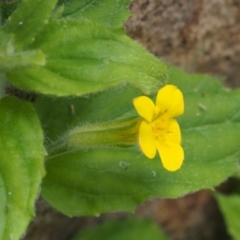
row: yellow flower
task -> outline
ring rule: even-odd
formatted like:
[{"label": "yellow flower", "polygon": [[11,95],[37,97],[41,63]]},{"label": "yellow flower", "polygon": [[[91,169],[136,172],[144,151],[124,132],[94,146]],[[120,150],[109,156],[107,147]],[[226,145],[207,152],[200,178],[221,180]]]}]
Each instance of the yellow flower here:
[{"label": "yellow flower", "polygon": [[182,92],[174,85],[166,85],[158,91],[156,102],[155,106],[151,99],[145,96],[141,96],[134,99],[133,103],[138,113],[143,119],[141,119],[139,127],[139,144],[142,151],[147,157],[151,159],[155,157],[157,149],[158,151],[164,167],[169,171],[174,171],[178,170],[181,166],[183,162],[184,156],[184,152],[181,146],[181,134],[179,126],[177,122],[173,117],[183,114],[184,110],[184,105]]}]

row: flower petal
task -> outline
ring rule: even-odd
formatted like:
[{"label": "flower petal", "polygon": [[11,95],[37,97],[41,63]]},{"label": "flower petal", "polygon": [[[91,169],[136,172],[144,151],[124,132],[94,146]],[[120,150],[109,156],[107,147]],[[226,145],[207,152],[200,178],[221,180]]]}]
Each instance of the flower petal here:
[{"label": "flower petal", "polygon": [[140,147],[142,151],[147,157],[151,159],[155,157],[156,153],[156,143],[152,130],[151,126],[147,121],[143,120],[140,122],[139,131],[139,141]]},{"label": "flower petal", "polygon": [[178,144],[173,143],[170,143],[166,144],[158,144],[157,148],[159,152],[162,163],[165,169],[166,169],[169,171],[175,171],[179,169],[182,165],[184,158],[184,152],[182,147]]},{"label": "flower petal", "polygon": [[175,119],[171,119],[171,122],[168,129],[167,130],[167,142],[175,143],[180,145],[181,143],[181,133],[180,128],[178,123]]},{"label": "flower petal", "polygon": [[158,92],[156,102],[156,106],[158,110],[158,113],[165,112],[170,117],[178,116],[179,115],[183,114],[184,110],[184,106],[183,95],[182,93],[176,86],[172,85],[166,85],[165,87],[161,88]]},{"label": "flower petal", "polygon": [[151,99],[145,96],[139,96],[141,97],[134,98],[133,101],[134,106],[139,115],[145,119],[149,122],[151,122],[152,121],[155,109],[155,106]]}]

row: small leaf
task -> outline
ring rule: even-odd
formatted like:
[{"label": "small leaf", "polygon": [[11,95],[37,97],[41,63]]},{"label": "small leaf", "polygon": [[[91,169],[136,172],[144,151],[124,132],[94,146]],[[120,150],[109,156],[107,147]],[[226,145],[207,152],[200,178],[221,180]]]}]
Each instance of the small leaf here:
[{"label": "small leaf", "polygon": [[43,146],[43,136],[39,122],[35,112],[33,109],[31,104],[23,102],[12,97],[6,97],[0,100],[0,160],[0,209],[0,239],[5,240],[18,240],[23,234],[26,228],[34,215],[34,203],[39,191],[39,185],[44,174],[43,163],[43,156],[45,152]]},{"label": "small leaf", "polygon": [[57,0],[22,0],[20,5],[8,19],[8,24],[3,28],[6,33],[15,33],[15,45],[16,49],[21,49],[26,47],[33,42],[35,37],[48,23],[50,15],[54,8],[56,4]]},{"label": "small leaf", "polygon": [[238,195],[225,196],[220,194],[217,194],[216,197],[223,215],[226,223],[227,224],[228,232],[230,233],[234,240],[240,240],[240,196]]},{"label": "small leaf", "polygon": [[149,236],[151,236],[151,240],[166,240],[168,239],[164,233],[158,226],[156,223],[149,219],[128,218],[121,220],[113,220],[105,222],[99,226],[94,229],[89,229],[83,230],[80,235],[74,238],[74,240],[96,240],[94,239],[103,240],[107,239],[116,240],[121,240],[125,239],[130,240],[144,240],[149,239]]},{"label": "small leaf", "polygon": [[52,94],[60,96],[73,95],[81,95],[104,90],[104,89],[126,82],[140,88],[143,92],[148,93],[156,92],[166,79],[166,68],[164,64],[128,37],[115,32],[112,29],[96,23],[85,20],[61,19],[63,20],[52,20],[49,24],[36,40],[33,46],[34,49],[41,49],[47,57],[45,66],[26,67],[22,69],[17,69],[7,72],[7,76],[12,83],[18,87],[27,90],[35,91],[47,94]]},{"label": "small leaf", "polygon": [[95,21],[110,27],[121,28],[126,20],[130,15],[127,8],[131,0],[84,0],[80,1],[76,0],[62,0],[58,2],[65,5],[63,14],[62,15],[63,17],[78,18],[87,18],[93,21]]}]

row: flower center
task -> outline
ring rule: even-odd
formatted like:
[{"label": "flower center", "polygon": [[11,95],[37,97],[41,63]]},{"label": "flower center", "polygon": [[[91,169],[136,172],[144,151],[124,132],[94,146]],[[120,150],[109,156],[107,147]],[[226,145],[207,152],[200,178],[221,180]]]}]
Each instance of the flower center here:
[{"label": "flower center", "polygon": [[165,114],[162,114],[153,120],[151,125],[152,127],[152,131],[154,135],[156,141],[161,142],[165,142],[166,140],[167,130],[169,126],[169,120],[166,116]]}]

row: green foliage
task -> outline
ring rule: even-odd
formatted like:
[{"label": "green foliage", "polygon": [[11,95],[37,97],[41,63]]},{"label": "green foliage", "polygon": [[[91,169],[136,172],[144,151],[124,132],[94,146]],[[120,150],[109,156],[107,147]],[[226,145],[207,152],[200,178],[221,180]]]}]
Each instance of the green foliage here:
[{"label": "green foliage", "polygon": [[111,27],[117,28],[121,28],[126,20],[130,15],[127,9],[130,1],[128,0],[91,0],[80,0],[82,1],[76,0],[62,0],[57,4],[64,4],[64,10],[61,17],[80,18],[87,18],[105,25]]},{"label": "green foliage", "polygon": [[23,49],[33,42],[38,33],[46,26],[49,20],[51,12],[55,6],[57,0],[22,0],[20,5],[8,19],[8,23],[4,26],[3,30],[7,33],[14,33],[15,43],[15,49]]},{"label": "green foliage", "polygon": [[[39,116],[45,135],[45,144],[48,154],[45,165],[47,173],[42,185],[42,194],[47,201],[58,210],[70,216],[81,215],[96,215],[110,211],[133,211],[137,205],[146,199],[156,197],[168,197],[175,198],[203,188],[212,188],[239,170],[240,98],[240,90],[230,91],[222,88],[220,81],[204,75],[196,74],[188,74],[179,69],[170,67],[168,77],[166,65],[160,61],[135,42],[126,36],[122,27],[129,14],[127,10],[128,0],[69,0],[22,0],[9,3],[0,3],[0,129],[0,205],[0,240],[19,239],[34,214],[33,208],[44,172],[43,165],[43,157],[44,153],[42,132],[37,115]],[[170,83],[177,85],[184,93],[186,109],[184,115],[178,119],[181,126],[185,159],[182,169],[173,173],[163,169],[158,156],[152,161],[148,160],[132,142],[133,138],[129,138],[130,146],[124,142],[126,133],[137,135],[127,122],[137,116],[132,104],[132,99],[142,94],[155,94],[159,88],[165,84],[168,79]],[[31,104],[12,97],[5,97],[10,91],[17,95],[16,87],[36,94],[35,111]],[[76,133],[76,129],[81,130],[86,139],[73,139],[71,134]],[[51,151],[59,142],[66,147]],[[113,144],[112,139],[117,142],[119,135],[121,139],[120,144]],[[110,130],[114,134],[105,139]],[[103,145],[99,144],[99,139],[107,144]],[[61,96],[57,98],[46,94]],[[79,147],[84,142],[88,144]]]},{"label": "green foliage", "polygon": [[[122,27],[129,14],[127,7],[130,0],[82,1],[66,1],[48,0],[16,0],[16,1],[0,3],[0,100],[0,124],[1,148],[0,155],[0,204],[2,211],[0,211],[0,239],[12,240],[19,239],[31,219],[34,215],[33,208],[44,172],[43,167],[43,157],[44,153],[42,131],[32,104],[10,97],[6,97],[5,89],[14,94],[19,90],[8,86],[12,85],[21,89],[47,94],[53,94],[58,96],[77,95],[99,92],[116,85],[129,83],[147,93],[153,93],[165,82],[167,77],[165,65],[125,35]],[[64,125],[60,132],[64,132],[68,126]],[[52,108],[43,107],[52,111]],[[62,119],[70,117],[66,115]],[[17,218],[19,223],[15,224]]]},{"label": "green foliage", "polygon": [[15,240],[20,238],[32,217],[34,216],[34,203],[39,190],[39,185],[44,174],[43,163],[43,156],[45,152],[43,146],[43,137],[41,128],[36,114],[31,104],[23,102],[12,97],[5,97],[0,100],[0,149],[0,203],[0,240]]},{"label": "green foliage", "polygon": [[81,95],[106,89],[123,82],[128,82],[138,87],[147,93],[156,92],[161,85],[165,78],[166,68],[162,63],[129,38],[124,35],[115,32],[111,29],[97,23],[85,19],[77,20],[67,19],[55,20],[53,19],[35,41],[36,42],[32,45],[33,49],[39,49],[47,54],[46,65],[13,70],[7,73],[8,78],[17,86],[29,90],[34,90],[42,93],[60,95]]},{"label": "green foliage", "polygon": [[6,25],[4,24],[6,23],[8,18],[15,10],[19,4],[19,1],[15,1],[3,2],[1,0],[0,5],[0,26]]},{"label": "green foliage", "polygon": [[6,94],[5,95],[5,90],[4,90],[7,84],[7,80],[3,72],[0,71],[0,99],[4,97]]},{"label": "green foliage", "polygon": [[[105,1],[70,1],[63,6],[59,2],[60,8],[55,10],[55,16],[61,14],[62,9],[64,14],[74,8],[78,11],[71,15],[73,18],[68,17],[59,19],[50,17],[56,3],[56,0],[33,1],[29,0],[23,0],[19,6],[8,19],[8,21],[0,32],[0,36],[3,41],[0,44],[0,69],[6,70],[6,74],[11,83],[20,88],[28,91],[32,91],[60,96],[75,95],[81,95],[93,92],[101,91],[107,88],[126,82],[130,83],[139,88],[147,94],[155,92],[166,81],[166,69],[165,65],[132,40],[125,35],[119,28],[128,15],[126,7],[129,1],[115,1],[111,0]],[[112,10],[116,12],[108,12]]]},{"label": "green foliage", "polygon": [[1,40],[0,45],[0,70],[8,70],[13,69],[17,67],[23,67],[28,66],[41,65],[39,66],[45,65],[46,59],[45,61],[45,56],[41,50],[30,50],[22,52],[23,51],[15,51],[14,46],[13,38],[13,34],[7,34],[3,32],[0,32],[0,36]]},{"label": "green foliage", "polygon": [[[44,179],[42,193],[46,200],[57,209],[70,216],[79,215],[98,215],[104,212],[119,210],[126,211],[134,211],[135,207],[147,198],[158,197],[168,197],[175,198],[203,188],[212,188],[220,183],[230,176],[238,171],[240,120],[238,103],[240,99],[239,90],[232,91],[224,90],[216,79],[207,77],[207,82],[202,74],[187,74],[177,68],[170,68],[171,83],[181,86],[185,100],[185,114],[178,118],[182,131],[183,146],[185,151],[185,158],[183,166],[179,171],[172,173],[165,170],[162,166],[158,156],[153,160],[148,160],[137,147],[123,148],[112,147],[70,151],[55,156],[51,156],[46,163],[47,175]],[[124,87],[116,87],[111,90],[88,96],[88,98],[52,98],[43,96],[38,98],[35,105],[49,139],[54,142],[59,136],[64,135],[63,128],[71,129],[77,126],[82,126],[96,122],[106,122],[121,118],[136,116],[132,103],[132,99],[140,94],[137,89],[126,86]],[[188,85],[184,88],[184,81],[191,78],[195,83],[190,90]],[[49,110],[43,107],[48,104]],[[121,103],[118,108],[117,103]],[[65,116],[61,121],[61,116]]]},{"label": "green foliage", "polygon": [[216,197],[218,201],[219,205],[225,220],[228,230],[229,234],[233,237],[234,240],[239,240],[240,238],[240,196],[238,195],[234,195],[226,196],[219,194],[217,194]]},{"label": "green foliage", "polygon": [[120,240],[124,239],[131,240],[145,240],[151,238],[151,240],[168,240],[168,239],[161,229],[152,220],[148,219],[126,218],[128,219],[116,220],[108,221],[94,229],[87,229],[78,236],[72,240],[96,240],[94,239],[103,240],[107,239],[116,240]]}]

